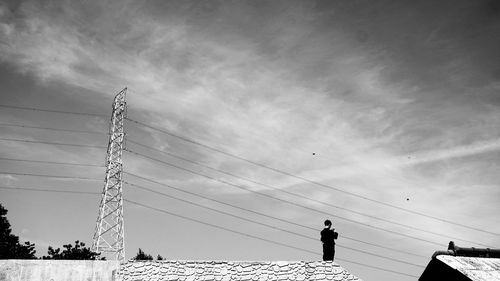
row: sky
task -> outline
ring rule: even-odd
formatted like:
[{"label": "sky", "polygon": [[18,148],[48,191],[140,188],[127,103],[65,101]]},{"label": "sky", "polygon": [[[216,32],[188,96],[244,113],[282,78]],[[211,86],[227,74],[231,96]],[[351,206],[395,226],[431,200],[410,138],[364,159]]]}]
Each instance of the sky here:
[{"label": "sky", "polygon": [[[322,250],[319,235],[324,219],[331,219],[338,234],[336,262],[363,280],[417,280],[435,250],[445,250],[450,240],[463,247],[500,247],[500,128],[500,2],[496,1],[155,1],[4,1],[0,2],[0,103],[0,115],[0,203],[6,207],[15,234],[36,244],[37,256],[45,255],[49,245],[58,247],[79,240],[91,246],[103,184],[108,129],[113,97],[127,86],[127,118],[205,145],[198,145],[127,120],[125,126],[128,151],[123,154],[125,181],[247,219],[243,220],[124,184],[123,198],[227,229],[217,228],[125,202],[124,207],[126,258],[132,258],[139,248],[152,255],[174,260],[320,260]],[[16,190],[5,187],[87,192],[96,194]],[[253,211],[249,212],[195,196],[183,190]],[[94,114],[82,115],[20,109],[16,107]],[[249,237],[258,237],[308,250],[303,251]],[[94,165],[86,166],[40,163],[44,161]],[[89,147],[57,145],[53,142],[97,146]],[[70,178],[49,178],[25,174],[65,176]],[[98,132],[90,133],[50,130],[46,128]],[[160,185],[130,175],[130,173],[164,184]],[[396,271],[407,275],[372,268]]]}]

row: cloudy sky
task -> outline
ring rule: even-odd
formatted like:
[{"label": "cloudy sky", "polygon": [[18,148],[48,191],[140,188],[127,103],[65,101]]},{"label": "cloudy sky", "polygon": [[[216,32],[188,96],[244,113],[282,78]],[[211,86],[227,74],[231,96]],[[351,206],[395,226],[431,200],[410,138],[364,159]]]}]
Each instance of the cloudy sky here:
[{"label": "cloudy sky", "polygon": [[[46,254],[47,245],[60,246],[78,239],[91,245],[100,198],[98,194],[64,193],[12,190],[5,187],[49,189],[97,193],[102,191],[108,126],[113,96],[127,86],[128,118],[182,136],[214,148],[200,146],[127,120],[127,148],[136,153],[124,152],[124,171],[164,184],[160,185],[126,174],[125,181],[277,228],[273,229],[124,184],[125,199],[239,232],[307,250],[294,249],[223,230],[125,202],[125,237],[127,259],[133,257],[139,247],[153,255],[160,254],[167,259],[228,260],[321,260],[319,235],[324,219],[331,218],[339,234],[336,258],[341,265],[364,280],[417,280],[435,250],[445,250],[450,239],[465,247],[499,247],[500,243],[500,126],[500,1],[100,1],[76,1],[2,1],[0,7],[0,106],[0,128],[0,201],[9,211],[8,217],[17,236],[36,243],[39,256]],[[11,106],[96,114],[80,115],[20,109]],[[21,174],[35,174],[90,178],[96,180],[38,177]],[[249,210],[253,213],[182,192],[187,191]],[[99,132],[95,134],[43,129],[33,127]],[[39,142],[91,145],[96,147],[63,146]],[[66,162],[93,166],[51,164],[32,161]],[[364,265],[401,272],[408,276],[371,268]]]}]

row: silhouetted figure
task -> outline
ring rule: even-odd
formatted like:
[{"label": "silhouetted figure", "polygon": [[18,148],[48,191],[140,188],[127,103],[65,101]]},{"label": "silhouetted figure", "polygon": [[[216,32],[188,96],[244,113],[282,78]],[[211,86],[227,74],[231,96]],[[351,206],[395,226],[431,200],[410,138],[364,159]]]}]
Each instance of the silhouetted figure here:
[{"label": "silhouetted figure", "polygon": [[334,228],[330,229],[332,225],[331,221],[326,219],[324,223],[325,227],[321,232],[321,240],[323,244],[323,260],[326,261],[332,261],[334,260],[335,250],[335,239],[337,239],[338,235],[338,233],[334,231]]}]

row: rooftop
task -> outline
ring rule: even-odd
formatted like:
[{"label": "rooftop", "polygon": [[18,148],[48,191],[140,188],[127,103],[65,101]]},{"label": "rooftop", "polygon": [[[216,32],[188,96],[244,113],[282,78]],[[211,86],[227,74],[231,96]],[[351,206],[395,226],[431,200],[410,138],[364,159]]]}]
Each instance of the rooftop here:
[{"label": "rooftop", "polygon": [[500,249],[480,248],[467,248],[457,247],[451,240],[447,251],[438,251],[434,253],[430,262],[419,279],[420,281],[435,280],[475,281],[487,281],[500,280]]},{"label": "rooftop", "polygon": [[483,281],[500,280],[500,258],[493,258],[471,257],[441,255],[436,258],[451,268],[456,270],[471,280],[476,281]]}]

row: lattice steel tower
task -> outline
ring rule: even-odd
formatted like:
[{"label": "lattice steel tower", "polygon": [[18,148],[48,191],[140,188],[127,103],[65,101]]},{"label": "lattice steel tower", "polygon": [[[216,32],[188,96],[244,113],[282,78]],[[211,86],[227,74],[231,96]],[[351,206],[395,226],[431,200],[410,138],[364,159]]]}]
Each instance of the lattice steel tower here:
[{"label": "lattice steel tower", "polygon": [[123,206],[122,183],[122,174],[123,168],[122,153],[124,142],[124,121],[126,113],[126,102],[125,100],[127,87],[117,94],[113,102],[110,129],[110,135],[107,152],[106,161],[106,171],[104,187],[102,194],[93,242],[92,248],[94,252],[99,252],[108,259],[124,261],[125,257],[124,236]]}]

